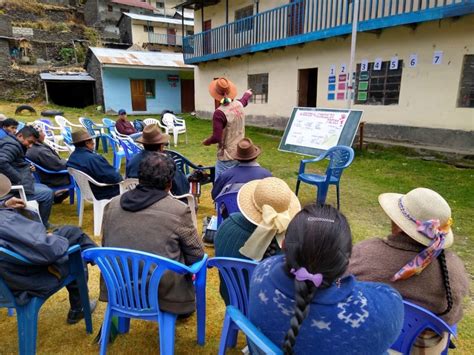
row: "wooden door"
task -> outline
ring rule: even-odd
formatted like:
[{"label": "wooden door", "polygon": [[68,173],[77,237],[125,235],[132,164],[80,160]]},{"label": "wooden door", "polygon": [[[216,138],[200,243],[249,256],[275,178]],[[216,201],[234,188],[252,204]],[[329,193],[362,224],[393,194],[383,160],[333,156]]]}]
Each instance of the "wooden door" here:
[{"label": "wooden door", "polygon": [[184,112],[193,112],[195,109],[194,86],[194,80],[192,79],[181,79],[181,111]]},{"label": "wooden door", "polygon": [[131,89],[132,111],[147,111],[146,104],[145,81],[146,80],[140,80],[132,79],[130,80],[131,88]]},{"label": "wooden door", "polygon": [[167,28],[167,44],[170,45],[176,45],[176,29],[172,28]]},{"label": "wooden door", "polygon": [[[206,32],[205,34],[204,32],[203,43],[203,52],[204,54],[208,54],[211,53],[211,48],[212,44],[211,39],[211,34],[210,32]],[[211,20],[206,20],[208,21],[204,21],[204,27],[203,32],[211,30],[212,26]]]},{"label": "wooden door", "polygon": [[316,107],[317,103],[317,84],[318,68],[310,68],[308,69],[299,69],[298,92],[298,106],[303,107]]}]

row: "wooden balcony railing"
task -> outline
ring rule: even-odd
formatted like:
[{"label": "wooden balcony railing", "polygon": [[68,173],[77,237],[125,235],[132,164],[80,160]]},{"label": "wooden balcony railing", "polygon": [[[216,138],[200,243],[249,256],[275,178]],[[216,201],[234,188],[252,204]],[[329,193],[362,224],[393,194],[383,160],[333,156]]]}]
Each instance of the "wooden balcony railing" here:
[{"label": "wooden balcony railing", "polygon": [[183,44],[183,37],[178,35],[163,34],[149,33],[148,34],[148,42],[154,44],[158,44],[174,46],[180,46],[180,48]]},{"label": "wooden balcony railing", "polygon": [[[185,63],[189,64],[291,45],[303,43],[320,39],[351,33],[352,22],[354,9],[352,0],[299,0],[219,27],[184,38],[184,45],[183,49]],[[360,0],[358,31],[364,31],[375,30],[394,26],[410,24],[474,13],[474,0]]]}]

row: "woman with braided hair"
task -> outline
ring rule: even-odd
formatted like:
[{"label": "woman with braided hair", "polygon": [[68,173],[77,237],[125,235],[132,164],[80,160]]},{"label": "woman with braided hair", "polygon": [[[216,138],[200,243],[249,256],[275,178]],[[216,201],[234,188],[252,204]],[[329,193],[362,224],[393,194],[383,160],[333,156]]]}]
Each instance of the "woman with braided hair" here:
[{"label": "woman with braided hair", "polygon": [[[444,250],[453,244],[451,210],[445,199],[435,191],[424,188],[417,188],[405,194],[385,193],[379,196],[379,203],[391,221],[392,234],[384,239],[374,238],[363,241],[355,245],[348,271],[352,273],[360,280],[382,282],[389,284],[400,292],[403,297],[435,313],[452,326],[462,319],[462,301],[469,291],[469,281],[467,273],[461,260],[454,253]],[[418,339],[411,353],[438,354],[447,346],[448,334],[442,337],[428,330]]]},{"label": "woman with braided hair", "polygon": [[327,205],[310,204],[298,213],[290,223],[286,232],[283,249],[284,254],[265,259],[255,269],[250,284],[249,309],[249,318],[258,328],[287,354],[383,354],[397,338],[403,323],[403,304],[399,293],[387,285],[369,282],[359,282],[352,276],[343,277],[349,264],[352,247],[352,238],[349,225],[345,217],[336,209]]}]

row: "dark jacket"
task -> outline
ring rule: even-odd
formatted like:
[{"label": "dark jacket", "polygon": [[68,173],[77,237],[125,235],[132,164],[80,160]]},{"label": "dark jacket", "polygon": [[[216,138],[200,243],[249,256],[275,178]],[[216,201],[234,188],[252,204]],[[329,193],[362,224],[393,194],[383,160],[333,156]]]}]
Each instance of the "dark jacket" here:
[{"label": "dark jacket", "polygon": [[[112,167],[104,157],[84,147],[76,148],[69,158],[67,166],[84,172],[98,182],[110,184],[116,184],[123,180],[121,175]],[[90,184],[93,193],[96,199],[100,200],[103,199],[110,199],[115,196],[119,195],[119,186],[100,187]]]},{"label": "dark jacket", "polygon": [[96,245],[79,228],[71,226],[62,227],[48,235],[42,223],[36,222],[22,216],[14,210],[8,209],[0,209],[0,246],[20,254],[31,261],[34,265],[28,265],[10,260],[0,260],[0,275],[12,291],[18,304],[26,304],[31,297],[45,297],[58,287],[69,271],[67,251],[70,245],[79,244],[83,250]]},{"label": "dark jacket", "polygon": [[25,159],[25,150],[22,144],[17,139],[17,138],[11,135],[8,135],[1,139],[0,140],[0,172],[8,177],[13,185],[23,185],[26,194],[34,194],[34,179],[30,169],[30,164]]},{"label": "dark jacket", "polygon": [[[177,196],[189,193],[190,188],[189,183],[187,179],[185,174],[180,170],[176,170],[175,175],[172,182],[171,193],[176,196]],[[132,159],[127,162],[126,169],[126,178],[138,178],[139,172],[139,166],[141,162],[149,152],[144,150],[132,157]]]},{"label": "dark jacket", "polygon": [[133,125],[128,120],[124,119],[125,120],[118,119],[116,122],[116,123],[115,127],[118,132],[125,135],[129,135],[137,132]]},{"label": "dark jacket", "polygon": [[[43,143],[37,142],[27,150],[26,155],[27,158],[36,164],[48,170],[54,171],[67,170],[66,160],[61,158],[51,147]],[[46,174],[37,169],[38,174],[42,183],[48,186],[55,187],[67,185],[70,183],[69,174]]]}]

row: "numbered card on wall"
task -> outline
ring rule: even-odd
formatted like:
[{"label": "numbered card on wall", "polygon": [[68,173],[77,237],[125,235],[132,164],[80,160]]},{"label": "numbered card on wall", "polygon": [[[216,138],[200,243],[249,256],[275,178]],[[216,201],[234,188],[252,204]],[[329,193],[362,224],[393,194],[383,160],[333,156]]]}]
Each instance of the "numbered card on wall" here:
[{"label": "numbered card on wall", "polygon": [[365,59],[361,61],[361,65],[360,70],[362,72],[368,71],[368,61],[369,60]]},{"label": "numbered card on wall", "polygon": [[390,61],[389,68],[391,70],[397,70],[398,68],[398,63],[399,61],[398,56],[393,56],[395,57],[392,57]]},{"label": "numbered card on wall", "polygon": [[332,76],[336,75],[336,65],[332,64],[334,65],[331,65],[329,71],[329,75]]},{"label": "numbered card on wall", "polygon": [[437,65],[438,65],[442,64],[443,56],[443,51],[436,51],[433,53],[433,57],[432,64]]},{"label": "numbered card on wall", "polygon": [[411,54],[409,58],[408,67],[413,68],[415,68],[417,66],[418,60],[418,55],[416,54]]},{"label": "numbered card on wall", "polygon": [[377,71],[381,70],[382,66],[382,58],[376,58],[374,62],[373,70]]},{"label": "numbered card on wall", "polygon": [[340,73],[343,74],[345,74],[347,72],[347,68],[346,64],[342,64],[341,67]]}]

